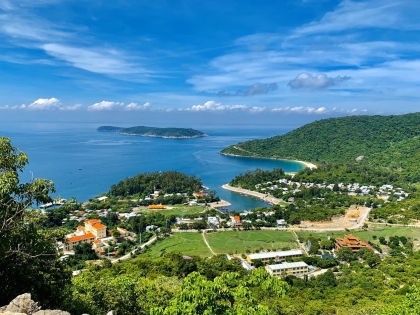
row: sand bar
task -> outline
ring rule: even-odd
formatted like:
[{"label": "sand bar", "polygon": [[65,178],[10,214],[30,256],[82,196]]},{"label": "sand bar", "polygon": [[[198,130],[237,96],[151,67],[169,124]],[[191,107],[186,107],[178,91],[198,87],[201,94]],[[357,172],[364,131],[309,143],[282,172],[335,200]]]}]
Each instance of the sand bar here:
[{"label": "sand bar", "polygon": [[253,191],[235,187],[233,187],[227,184],[222,185],[222,188],[233,192],[250,196],[255,197],[267,203],[272,205],[276,205],[284,200],[277,198],[276,198],[271,195],[267,194],[265,194]]}]

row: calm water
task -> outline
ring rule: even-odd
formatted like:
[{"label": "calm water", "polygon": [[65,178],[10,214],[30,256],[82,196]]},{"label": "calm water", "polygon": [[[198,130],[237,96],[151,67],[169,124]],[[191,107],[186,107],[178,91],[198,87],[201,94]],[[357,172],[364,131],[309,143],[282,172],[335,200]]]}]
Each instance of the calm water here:
[{"label": "calm water", "polygon": [[28,154],[30,162],[22,179],[29,180],[32,174],[38,178],[47,178],[53,180],[56,186],[57,194],[64,198],[76,197],[81,202],[108,190],[111,184],[142,172],[174,170],[195,175],[202,179],[204,185],[215,190],[221,198],[230,202],[233,210],[246,210],[267,205],[261,201],[222,190],[221,185],[227,183],[238,174],[257,168],[268,169],[279,167],[290,172],[299,170],[303,167],[296,162],[229,157],[217,153],[226,146],[251,139],[264,138],[284,133],[290,131],[277,126],[262,126],[258,125],[242,127],[208,126],[187,126],[206,132],[210,137],[191,139],[168,139],[128,136],[114,133],[105,133],[95,132],[98,125],[112,125],[112,123],[29,123],[22,124],[1,123],[0,128],[0,135],[11,138],[12,144]]}]

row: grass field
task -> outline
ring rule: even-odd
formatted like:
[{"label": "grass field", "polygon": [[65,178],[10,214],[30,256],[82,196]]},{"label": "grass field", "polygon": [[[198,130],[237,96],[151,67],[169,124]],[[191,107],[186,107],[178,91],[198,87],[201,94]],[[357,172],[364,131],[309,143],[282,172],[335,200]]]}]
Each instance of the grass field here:
[{"label": "grass field", "polygon": [[201,233],[191,233],[187,232],[185,233],[175,233],[171,236],[159,241],[150,247],[147,253],[148,256],[159,257],[163,251],[168,252],[174,251],[175,252],[179,252],[185,255],[193,255],[205,257],[208,257],[212,255],[204,242]]},{"label": "grass field", "polygon": [[175,205],[168,205],[167,207],[171,209],[161,210],[150,210],[146,207],[139,207],[137,211],[141,213],[161,213],[165,215],[173,215],[179,217],[183,217],[187,214],[202,213],[205,209],[205,207],[201,206],[195,206]]},{"label": "grass field", "polygon": [[258,249],[281,250],[288,247],[292,249],[297,247],[296,243],[292,234],[286,231],[268,231],[259,230],[257,231],[229,231],[206,234],[207,241],[214,251],[219,254],[226,253],[239,254],[246,253],[247,250],[254,252]]}]

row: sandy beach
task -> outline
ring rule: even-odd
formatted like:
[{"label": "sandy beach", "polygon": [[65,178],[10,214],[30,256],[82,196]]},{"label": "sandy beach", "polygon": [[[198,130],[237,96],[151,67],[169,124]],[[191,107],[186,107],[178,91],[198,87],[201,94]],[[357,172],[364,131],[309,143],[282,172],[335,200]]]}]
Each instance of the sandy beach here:
[{"label": "sandy beach", "polygon": [[283,200],[273,197],[273,196],[257,192],[231,186],[227,184],[223,184],[225,185],[222,185],[222,188],[227,190],[241,194],[247,195],[258,198],[259,199],[263,201],[272,205],[276,205]]},{"label": "sandy beach", "polygon": [[309,162],[297,160],[290,160],[296,162],[297,162],[304,165],[306,167],[311,169],[315,169],[318,167],[314,164]]}]

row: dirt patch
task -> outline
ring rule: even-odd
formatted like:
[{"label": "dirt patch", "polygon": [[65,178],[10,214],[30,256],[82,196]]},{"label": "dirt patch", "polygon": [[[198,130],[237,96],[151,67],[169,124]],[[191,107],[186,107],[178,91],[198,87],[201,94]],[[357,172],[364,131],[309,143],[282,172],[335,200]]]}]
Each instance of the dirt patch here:
[{"label": "dirt patch", "polygon": [[357,206],[353,205],[348,208],[344,216],[336,216],[331,219],[331,221],[324,221],[316,222],[306,221],[302,221],[299,227],[306,228],[326,228],[324,229],[333,228],[350,228],[355,226],[359,221],[364,212],[367,210],[367,207]]}]

